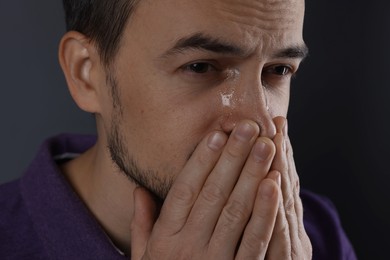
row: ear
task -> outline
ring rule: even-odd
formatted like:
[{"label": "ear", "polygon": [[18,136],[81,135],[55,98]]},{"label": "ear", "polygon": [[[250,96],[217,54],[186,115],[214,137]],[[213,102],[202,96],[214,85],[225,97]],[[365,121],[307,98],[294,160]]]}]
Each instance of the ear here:
[{"label": "ear", "polygon": [[96,113],[100,111],[99,92],[100,88],[99,84],[102,82],[100,78],[104,79],[104,71],[101,65],[99,56],[95,46],[90,41],[86,36],[78,32],[70,31],[65,34],[62,39],[59,48],[59,61],[65,76],[70,93],[77,105],[83,110],[92,113]]}]

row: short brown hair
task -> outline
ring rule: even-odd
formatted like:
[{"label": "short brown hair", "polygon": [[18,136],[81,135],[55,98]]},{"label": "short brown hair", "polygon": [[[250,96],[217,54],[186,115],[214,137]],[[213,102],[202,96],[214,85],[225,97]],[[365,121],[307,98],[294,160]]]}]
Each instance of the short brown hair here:
[{"label": "short brown hair", "polygon": [[66,26],[68,31],[74,30],[84,34],[92,40],[97,46],[103,64],[107,66],[109,65],[117,53],[124,28],[135,7],[139,0],[63,0],[63,4],[65,12]]}]

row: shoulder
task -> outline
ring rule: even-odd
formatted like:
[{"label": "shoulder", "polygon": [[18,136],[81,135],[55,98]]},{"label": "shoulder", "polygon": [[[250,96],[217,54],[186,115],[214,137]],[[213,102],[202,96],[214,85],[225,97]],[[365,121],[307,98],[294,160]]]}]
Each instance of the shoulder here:
[{"label": "shoulder", "polygon": [[[0,217],[0,226],[1,230],[8,233],[16,227],[21,218],[25,218],[28,216],[23,215],[25,208],[21,195],[19,187],[20,181],[14,181],[9,183],[3,184],[0,187],[0,206],[1,210]],[[4,232],[1,232],[0,234],[4,234]]]},{"label": "shoulder", "polygon": [[301,195],[304,211],[304,223],[306,231],[311,241],[313,248],[313,259],[356,259],[356,257],[352,246],[345,232],[342,227],[337,211],[334,205],[327,197],[312,193],[306,190],[302,190]]},{"label": "shoulder", "polygon": [[39,238],[34,230],[29,214],[20,191],[20,181],[14,181],[12,182],[0,185],[0,254],[3,259],[22,259],[25,257],[36,259],[45,259],[44,255],[41,254],[42,250]]}]

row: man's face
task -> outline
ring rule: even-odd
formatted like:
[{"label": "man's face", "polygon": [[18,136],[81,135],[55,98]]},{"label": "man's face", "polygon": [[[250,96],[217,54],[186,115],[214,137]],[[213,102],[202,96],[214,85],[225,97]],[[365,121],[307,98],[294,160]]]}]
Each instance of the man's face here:
[{"label": "man's face", "polygon": [[106,87],[109,92],[102,100],[104,112],[98,116],[108,140],[112,157],[124,172],[162,198],[164,198],[174,178],[180,171],[201,139],[212,130],[221,130],[230,134],[236,123],[244,119],[251,119],[259,124],[262,135],[271,137],[276,133],[271,119],[276,116],[286,116],[288,107],[290,83],[291,75],[295,73],[305,52],[302,34],[304,7],[304,0],[197,0],[168,0],[164,1],[142,0],[129,21],[124,31],[120,49],[111,67]]}]

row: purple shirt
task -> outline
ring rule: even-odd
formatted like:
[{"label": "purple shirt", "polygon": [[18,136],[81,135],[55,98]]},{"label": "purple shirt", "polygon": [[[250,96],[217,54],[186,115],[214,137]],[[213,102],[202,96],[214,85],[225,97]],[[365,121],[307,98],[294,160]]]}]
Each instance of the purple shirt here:
[{"label": "purple shirt", "polygon": [[[58,159],[82,153],[96,142],[96,137],[76,135],[61,135],[48,140],[44,143],[23,177],[16,181],[0,186],[0,259],[129,259],[119,253],[97,221],[61,173],[57,165]],[[313,259],[335,260],[340,259],[356,259],[354,251],[341,226],[335,209],[330,201],[307,191],[302,190],[301,195],[304,207],[304,224],[313,246]]]}]

